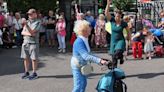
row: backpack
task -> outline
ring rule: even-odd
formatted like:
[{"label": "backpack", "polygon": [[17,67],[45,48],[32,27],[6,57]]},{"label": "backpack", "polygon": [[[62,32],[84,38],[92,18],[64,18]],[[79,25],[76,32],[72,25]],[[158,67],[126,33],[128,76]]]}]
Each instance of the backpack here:
[{"label": "backpack", "polygon": [[102,76],[98,83],[97,87],[96,88],[97,92],[127,92],[127,88],[126,84],[121,80],[124,78],[125,78],[125,74],[123,70],[118,68],[113,68],[115,69]]},{"label": "backpack", "polygon": [[125,83],[120,79],[116,79],[114,83],[114,91],[112,92],[127,92],[127,87]]}]

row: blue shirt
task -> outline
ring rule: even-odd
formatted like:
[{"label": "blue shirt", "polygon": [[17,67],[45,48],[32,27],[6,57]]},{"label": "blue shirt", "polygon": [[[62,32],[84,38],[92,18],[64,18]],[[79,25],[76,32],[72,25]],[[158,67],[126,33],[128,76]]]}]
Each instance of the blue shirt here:
[{"label": "blue shirt", "polygon": [[161,36],[162,35],[162,31],[159,29],[152,29],[148,30],[152,33],[153,33],[154,36]]},{"label": "blue shirt", "polygon": [[[73,57],[76,57],[78,60],[80,65],[82,66],[87,64],[88,62],[88,61],[99,64],[101,60],[101,59],[95,56],[89,52],[82,38],[78,37],[75,41],[73,47]],[[71,61],[71,67],[74,69],[78,69],[78,68],[74,63],[72,58]]]},{"label": "blue shirt", "polygon": [[87,16],[85,17],[86,21],[88,21],[91,25],[92,23],[94,20],[95,19],[91,16]]}]

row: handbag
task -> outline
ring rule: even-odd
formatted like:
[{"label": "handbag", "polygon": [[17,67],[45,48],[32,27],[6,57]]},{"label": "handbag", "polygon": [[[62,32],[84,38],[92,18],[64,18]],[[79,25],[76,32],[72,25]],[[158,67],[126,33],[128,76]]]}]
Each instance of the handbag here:
[{"label": "handbag", "polygon": [[76,57],[72,57],[73,62],[76,66],[77,67],[78,67],[83,75],[88,75],[92,73],[93,71],[93,66],[92,66],[90,61],[87,62],[90,62],[85,65],[80,65],[78,59]]},{"label": "handbag", "polygon": [[81,73],[84,75],[88,75],[92,73],[93,71],[93,66],[90,64],[92,63],[88,64],[87,64],[81,67]]}]

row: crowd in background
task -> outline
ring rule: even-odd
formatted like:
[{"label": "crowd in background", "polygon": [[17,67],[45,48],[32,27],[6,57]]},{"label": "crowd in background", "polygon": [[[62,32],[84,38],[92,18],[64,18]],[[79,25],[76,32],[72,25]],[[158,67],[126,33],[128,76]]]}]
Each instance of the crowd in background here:
[{"label": "crowd in background", "polygon": [[[46,46],[52,47],[50,48],[55,47],[55,44],[59,44],[59,48],[58,46],[59,52],[65,53],[65,49],[66,47],[65,43],[66,29],[66,25],[64,13],[62,11],[60,14],[56,14],[51,10],[49,10],[47,15],[42,13],[38,11],[37,14],[38,18],[41,23],[40,32],[40,36],[39,38],[40,42],[40,46]],[[0,12],[0,39],[1,37],[0,43],[2,48],[17,48],[21,47],[23,39],[23,37],[21,34],[21,33],[23,29],[24,23],[28,21],[28,20],[26,17],[27,14],[22,14],[19,12],[14,12],[16,13],[11,12],[8,14],[3,14],[3,12]]]},{"label": "crowd in background", "polygon": [[[68,47],[68,45],[66,41],[68,41],[69,45],[73,45],[74,40],[76,39],[76,35],[73,31],[74,26],[77,20],[87,20],[90,24],[91,29],[92,29],[91,33],[89,37],[89,43],[91,48],[105,48],[110,46],[111,33],[110,30],[110,25],[107,21],[104,13],[103,12],[97,16],[93,16],[93,15],[89,10],[85,13],[81,13],[80,10],[78,10],[76,5],[75,4],[76,13],[71,16],[71,20],[69,21],[70,27],[69,31],[68,29],[67,31],[67,26],[68,22],[65,16],[64,12],[57,13],[53,13],[55,12],[49,9],[48,14],[44,14],[38,11],[38,18],[41,22],[40,33],[39,41],[40,39],[40,47],[42,47],[46,46],[50,48],[58,48],[58,52],[66,53],[66,47]],[[147,16],[141,17],[143,16],[139,16],[138,15],[137,20],[135,25],[135,17],[130,15],[126,15],[122,16],[124,21],[128,24],[129,30],[124,29],[123,32],[124,37],[126,41],[126,50],[124,54],[125,58],[127,57],[129,48],[132,48],[134,58],[143,58],[142,53],[143,46],[144,48],[145,53],[147,53],[149,57],[149,59],[151,59],[150,55],[153,50],[154,46],[154,41],[155,43],[154,37],[159,39],[156,41],[163,43],[164,18],[164,11],[160,11],[160,17],[158,25],[154,25],[151,21]],[[1,47],[6,48],[18,48],[22,45],[23,38],[21,34],[24,25],[23,23],[27,21],[26,17],[21,15],[19,11],[15,13],[11,12],[10,13],[5,15],[4,16],[2,12],[0,12],[0,41]],[[148,42],[153,42],[150,47],[149,47]],[[147,49],[148,47],[150,50],[149,52]],[[71,34],[69,36],[69,38],[67,34]],[[144,46],[144,42],[147,46]],[[136,26],[136,31],[135,29]],[[68,39],[65,38],[67,37]]]}]

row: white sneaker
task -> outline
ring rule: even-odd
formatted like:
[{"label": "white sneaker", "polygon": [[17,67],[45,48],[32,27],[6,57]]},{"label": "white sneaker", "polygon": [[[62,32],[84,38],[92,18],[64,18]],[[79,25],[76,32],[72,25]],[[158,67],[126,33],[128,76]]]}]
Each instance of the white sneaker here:
[{"label": "white sneaker", "polygon": [[64,49],[61,51],[64,53],[67,51]]},{"label": "white sneaker", "polygon": [[104,46],[106,49],[107,45],[107,44],[105,44]]},{"label": "white sneaker", "polygon": [[62,49],[59,49],[58,52],[62,52]]},{"label": "white sneaker", "polygon": [[153,58],[149,57],[149,61],[150,60]]}]

